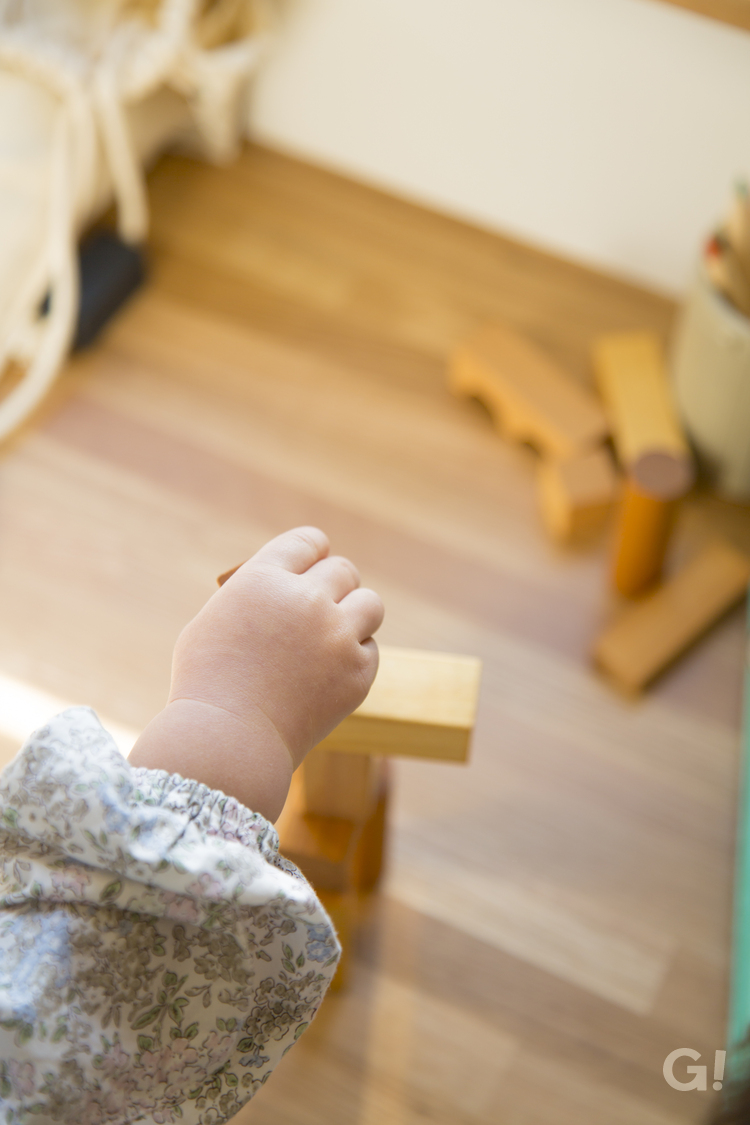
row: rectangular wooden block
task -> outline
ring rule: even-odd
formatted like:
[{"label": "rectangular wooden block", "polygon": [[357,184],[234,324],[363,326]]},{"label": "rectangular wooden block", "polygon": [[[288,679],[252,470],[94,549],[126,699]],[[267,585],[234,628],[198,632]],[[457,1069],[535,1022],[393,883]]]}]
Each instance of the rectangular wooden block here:
[{"label": "rectangular wooden block", "polygon": [[[380,646],[380,662],[376,679],[364,703],[319,744],[319,749],[349,754],[413,756],[441,760],[466,761],[475,720],[481,674],[481,661],[474,657]],[[216,579],[221,586],[239,569],[239,564]]]},{"label": "rectangular wooden block", "polygon": [[481,661],[473,657],[382,646],[377,677],[365,702],[320,744],[322,749],[347,753],[406,756],[460,762],[466,761],[475,720],[481,673]]},{"label": "rectangular wooden block", "polygon": [[302,781],[304,812],[324,816],[342,818],[359,822],[370,816],[377,800],[382,774],[382,759],[369,755],[331,751],[318,746],[309,753],[299,769]]},{"label": "rectangular wooden block", "polygon": [[490,324],[481,329],[454,353],[449,372],[449,387],[455,394],[477,397],[487,405],[498,428],[517,440],[528,441],[548,455],[569,458],[584,449],[597,445],[607,436],[608,427],[604,412],[595,397],[522,336],[499,324]]},{"label": "rectangular wooden block", "polygon": [[671,663],[727,610],[745,595],[750,579],[750,559],[730,545],[719,541],[708,546],[680,572],[653,593],[625,612],[600,638],[595,648],[594,657],[598,665],[623,687],[632,691],[638,691]]},{"label": "rectangular wooden block", "polygon": [[300,771],[295,771],[284,808],[276,823],[281,854],[295,863],[316,888],[339,892],[371,890],[379,879],[382,868],[388,803],[390,787],[387,768],[380,773],[374,804],[366,820],[357,822],[335,817],[321,816],[305,812],[303,785]]},{"label": "rectangular wooden block", "polygon": [[349,892],[356,884],[357,849],[363,826],[354,821],[305,813],[303,785],[301,774],[297,770],[293,776],[286,803],[276,825],[279,836],[281,853],[295,864],[316,888],[337,892]]},{"label": "rectangular wooden block", "polygon": [[347,987],[351,973],[351,957],[358,918],[358,899],[355,890],[340,892],[316,888],[318,896],[331,921],[341,943],[342,951],[338,966],[330,987],[332,992],[337,992]]},{"label": "rectangular wooden block", "polygon": [[645,453],[661,452],[675,455],[679,458],[689,458],[689,451],[673,402],[660,341],[652,332],[631,332],[605,335],[595,342],[593,350],[594,369],[611,427],[618,456],[624,467],[631,469]]},{"label": "rectangular wooden block", "polygon": [[538,491],[542,519],[551,536],[561,542],[570,542],[587,537],[600,529],[611,510],[616,495],[618,482],[611,456],[604,447],[565,459],[542,458],[538,468]]},{"label": "rectangular wooden block", "polygon": [[386,860],[386,841],[390,790],[389,763],[385,759],[382,763],[384,770],[381,776],[375,805],[371,814],[364,824],[362,834],[358,842],[354,873],[356,888],[361,892],[372,891],[380,880]]}]

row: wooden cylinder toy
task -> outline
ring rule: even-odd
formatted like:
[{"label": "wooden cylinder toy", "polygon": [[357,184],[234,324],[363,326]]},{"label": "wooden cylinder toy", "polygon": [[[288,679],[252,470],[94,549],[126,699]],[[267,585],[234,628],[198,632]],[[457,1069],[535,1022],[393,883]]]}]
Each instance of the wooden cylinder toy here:
[{"label": "wooden cylinder toy", "polygon": [[617,531],[612,579],[615,590],[627,596],[636,596],[657,582],[660,576],[679,499],[689,491],[694,479],[693,460],[677,419],[658,338],[649,333],[627,333],[604,337],[595,345],[594,358],[597,379],[611,424],[615,447],[626,478]]},{"label": "wooden cylinder toy", "polygon": [[626,596],[635,596],[656,583],[660,576],[676,511],[676,501],[665,502],[641,492],[630,479],[624,487],[621,503],[612,576],[613,585],[618,592]]},{"label": "wooden cylinder toy", "polygon": [[644,456],[634,465],[625,482],[621,502],[616,534],[612,576],[613,587],[621,594],[630,597],[637,596],[655,584],[660,577],[680,498],[691,485],[692,473],[688,463],[671,455],[653,453]]}]

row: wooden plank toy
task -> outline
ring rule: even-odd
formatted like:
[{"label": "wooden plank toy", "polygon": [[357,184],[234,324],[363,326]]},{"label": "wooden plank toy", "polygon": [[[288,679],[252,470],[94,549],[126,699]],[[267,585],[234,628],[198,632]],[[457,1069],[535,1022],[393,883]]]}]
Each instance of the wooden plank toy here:
[{"label": "wooden plank toy", "polygon": [[750,580],[750,558],[723,541],[716,541],[705,548],[677,574],[625,612],[599,639],[594,650],[594,661],[625,690],[638,692],[669,665],[745,594]]},{"label": "wooden plank toy", "polygon": [[[319,744],[320,749],[351,755],[392,755],[460,762],[466,762],[475,719],[481,673],[481,660],[472,656],[381,646],[377,676],[365,701]],[[236,566],[218,577],[221,586],[240,566]]]},{"label": "wooden plank toy", "polygon": [[626,474],[617,532],[612,579],[615,589],[626,596],[638,595],[657,582],[661,573],[678,500],[692,487],[694,479],[693,461],[674,408],[660,342],[651,332],[611,334],[599,339],[592,350],[598,385],[608,414],[618,458]]},{"label": "wooden plank toy", "polygon": [[488,324],[455,350],[449,368],[449,389],[458,396],[476,397],[486,404],[498,429],[515,440],[529,442],[541,452],[552,457],[567,458],[601,443],[608,434],[608,426],[603,410],[593,395],[569,376],[531,343],[510,329],[498,324]]},{"label": "wooden plank toy", "polygon": [[482,661],[470,656],[380,646],[380,663],[376,679],[364,703],[320,744],[323,749],[354,754],[381,754],[460,762],[466,761],[475,717]]},{"label": "wooden plank toy", "polygon": [[586,540],[601,528],[612,510],[618,487],[617,475],[608,450],[602,447],[565,459],[541,458],[537,472],[538,496],[543,523],[552,537],[563,544]]},{"label": "wooden plank toy", "polygon": [[[276,825],[282,854],[295,863],[315,887],[339,932],[345,953],[333,984],[340,989],[346,981],[351,936],[356,924],[358,894],[374,889],[382,871],[387,821],[388,792],[388,757],[405,756],[457,763],[466,762],[475,720],[481,673],[481,661],[473,657],[381,646],[378,673],[365,702],[309,753],[294,775],[285,807]],[[217,579],[220,585],[236,571],[237,566]]]}]

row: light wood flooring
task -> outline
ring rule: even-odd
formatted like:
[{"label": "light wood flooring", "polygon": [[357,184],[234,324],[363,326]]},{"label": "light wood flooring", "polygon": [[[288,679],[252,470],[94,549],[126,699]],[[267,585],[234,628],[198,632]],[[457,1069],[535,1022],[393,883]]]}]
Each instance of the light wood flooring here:
[{"label": "light wood flooring", "polygon": [[[670,302],[259,148],[249,148],[234,167],[219,170],[172,157],[152,173],[152,278],[91,351],[72,360],[46,404],[0,458],[0,672],[138,729],[164,704],[174,637],[213,590],[215,577],[286,527],[308,521],[322,526],[386,600],[383,642],[480,655],[486,664],[473,756],[469,767],[398,761],[388,875],[381,894],[368,904],[350,991],[327,999],[318,1019],[238,1121],[253,1125],[666,1125],[705,1120],[713,1094],[674,1092],[662,1078],[662,1061],[674,1047],[695,1047],[708,1062],[723,1044],[743,635],[743,614],[737,610],[640,702],[619,698],[587,665],[590,642],[614,610],[605,592],[606,542],[583,554],[558,550],[547,541],[535,513],[534,452],[502,442],[479,407],[453,400],[444,389],[445,356],[456,341],[486,317],[501,316],[587,381],[589,340],[599,331],[649,326],[667,338],[674,311]],[[750,549],[749,511],[699,494],[683,512],[674,549],[679,559],[717,530]]]}]

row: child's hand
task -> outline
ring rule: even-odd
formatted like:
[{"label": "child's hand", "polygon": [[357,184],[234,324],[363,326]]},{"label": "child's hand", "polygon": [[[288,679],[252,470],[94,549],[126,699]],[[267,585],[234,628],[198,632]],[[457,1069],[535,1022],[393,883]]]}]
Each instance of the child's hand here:
[{"label": "child's hand", "polygon": [[275,726],[296,767],[309,751],[365,699],[377,671],[378,651],[372,636],[383,621],[382,600],[372,590],[360,588],[358,571],[346,558],[328,555],[328,538],[316,528],[299,528],[275,538],[239,568],[182,632],[175,649],[170,700],[189,699],[220,707],[246,722],[255,721],[258,710]]},{"label": "child's hand", "polygon": [[372,635],[381,624],[384,610],[378,595],[360,587],[357,569],[345,558],[328,556],[327,536],[315,528],[299,528],[275,538],[236,571],[184,630],[176,643],[169,703],[143,733],[131,754],[131,763],[172,770],[233,794],[251,807],[274,819],[283,805],[290,774],[307,752],[363,701],[376,674],[378,654]]}]

